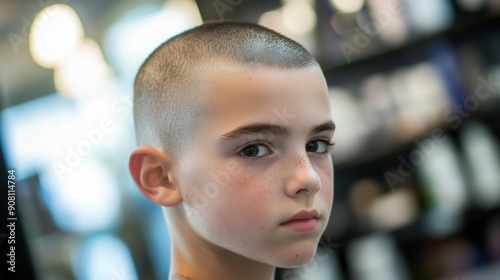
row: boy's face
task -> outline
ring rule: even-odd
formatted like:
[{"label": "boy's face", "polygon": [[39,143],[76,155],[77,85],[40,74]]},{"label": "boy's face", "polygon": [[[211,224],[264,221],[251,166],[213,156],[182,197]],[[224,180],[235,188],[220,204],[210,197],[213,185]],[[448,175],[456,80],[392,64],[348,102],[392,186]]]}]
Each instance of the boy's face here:
[{"label": "boy's face", "polygon": [[178,180],[183,200],[182,207],[189,227],[197,239],[225,253],[236,254],[260,262],[276,266],[289,267],[304,264],[313,257],[320,237],[329,219],[333,198],[333,167],[328,145],[333,135],[333,126],[326,84],[320,69],[283,69],[259,67],[218,74],[212,76],[207,91],[210,97],[207,104],[209,113],[201,122],[190,147],[181,161],[181,174]]}]

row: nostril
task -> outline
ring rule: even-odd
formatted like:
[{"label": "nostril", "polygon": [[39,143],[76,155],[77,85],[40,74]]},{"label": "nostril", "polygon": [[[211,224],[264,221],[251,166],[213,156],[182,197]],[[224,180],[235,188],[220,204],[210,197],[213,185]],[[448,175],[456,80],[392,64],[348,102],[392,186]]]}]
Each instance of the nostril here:
[{"label": "nostril", "polygon": [[308,193],[310,191],[306,189],[301,189],[297,191],[296,194]]}]

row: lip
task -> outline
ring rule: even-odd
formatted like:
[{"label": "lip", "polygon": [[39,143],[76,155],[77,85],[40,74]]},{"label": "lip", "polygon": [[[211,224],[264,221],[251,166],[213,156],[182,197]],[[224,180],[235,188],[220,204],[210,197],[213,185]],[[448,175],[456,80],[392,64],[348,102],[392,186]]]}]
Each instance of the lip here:
[{"label": "lip", "polygon": [[318,226],[319,213],[315,208],[310,210],[301,210],[295,214],[290,218],[286,221],[280,224],[280,226],[297,232],[307,232],[314,231]]}]

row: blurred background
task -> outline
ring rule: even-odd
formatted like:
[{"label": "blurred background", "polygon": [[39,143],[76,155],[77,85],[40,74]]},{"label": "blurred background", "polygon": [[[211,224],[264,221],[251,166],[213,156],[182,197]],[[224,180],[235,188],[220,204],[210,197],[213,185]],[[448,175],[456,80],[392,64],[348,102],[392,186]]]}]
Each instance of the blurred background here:
[{"label": "blurred background", "polygon": [[[337,125],[333,155],[335,166],[335,200],[330,222],[314,260],[302,268],[277,271],[277,279],[384,279],[500,279],[500,0],[271,0],[171,0],[77,1],[65,0],[13,1],[1,0],[0,5],[0,97],[2,181],[7,182],[6,169],[16,169],[17,275],[23,279],[101,279],[105,280],[168,279],[170,242],[160,209],[145,199],[134,186],[127,169],[128,157],[135,145],[131,109],[132,82],[138,67],[155,47],[173,35],[208,20],[234,20],[260,23],[300,42],[315,56],[321,65],[329,86],[334,120]],[[7,228],[0,230],[0,246],[6,246]],[[2,194],[2,205],[7,205],[7,197]],[[14,279],[10,273],[0,279]],[[7,213],[2,209],[2,222]]]}]

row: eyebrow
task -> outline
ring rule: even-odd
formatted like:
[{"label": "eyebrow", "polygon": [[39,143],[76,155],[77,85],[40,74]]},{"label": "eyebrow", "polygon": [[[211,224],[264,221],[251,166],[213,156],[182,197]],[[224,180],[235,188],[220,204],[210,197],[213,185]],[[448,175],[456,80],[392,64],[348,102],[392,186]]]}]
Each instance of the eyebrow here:
[{"label": "eyebrow", "polygon": [[[277,135],[286,136],[290,135],[290,130],[288,127],[279,125],[264,123],[256,123],[254,124],[246,125],[235,129],[221,136],[220,141],[224,142],[243,136],[247,135],[260,134],[272,134]],[[326,131],[335,131],[336,126],[332,120],[328,120],[314,127],[310,130],[309,134],[317,134]]]},{"label": "eyebrow", "polygon": [[312,128],[309,134],[317,134],[326,131],[335,131],[336,126],[334,122],[332,120],[328,120],[323,123]]}]

